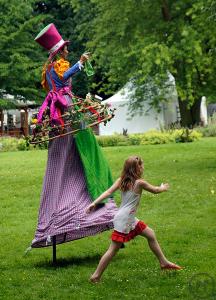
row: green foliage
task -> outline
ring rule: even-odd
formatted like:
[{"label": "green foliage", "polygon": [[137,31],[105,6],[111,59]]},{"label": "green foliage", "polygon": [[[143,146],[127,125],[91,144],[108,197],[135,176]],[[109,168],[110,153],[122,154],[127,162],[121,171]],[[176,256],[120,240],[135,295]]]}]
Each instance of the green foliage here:
[{"label": "green foliage", "polygon": [[154,145],[159,144],[176,143],[174,142],[179,143],[192,142],[198,140],[202,137],[201,133],[195,130],[190,130],[186,129],[182,128],[184,129],[178,129],[166,131],[160,132],[162,131],[152,130],[151,131],[141,134],[133,134],[129,135],[126,137],[122,135],[118,134],[113,135],[109,136],[97,136],[97,140],[100,146],[104,147],[113,146],[118,146],[141,145]]},{"label": "green foliage", "polygon": [[[176,143],[181,142],[192,142],[200,139],[203,133],[204,136],[212,136],[210,135],[204,134],[202,130],[198,129],[197,131],[195,130],[180,129],[176,129],[171,131],[165,131],[161,132],[161,131],[154,130],[141,134],[133,134],[126,136],[119,134],[112,135],[108,136],[96,136],[97,141],[101,147],[125,146],[138,145],[149,145],[164,144],[176,142]],[[29,144],[28,138],[23,138],[19,139],[11,137],[2,137],[0,140],[0,152],[15,151],[23,151],[37,149],[43,150],[48,149],[48,141],[40,144],[34,145]]]},{"label": "green foliage", "polygon": [[215,137],[216,135],[216,113],[215,113],[210,117],[208,119],[208,125],[201,127],[197,127],[196,130],[201,133],[204,137]]},{"label": "green foliage", "polygon": [[[18,97],[41,102],[45,94],[40,84],[42,66],[47,57],[47,52],[34,42],[34,38],[41,29],[50,22],[54,22],[64,38],[71,40],[69,60],[73,63],[77,61],[83,51],[90,50],[93,54],[92,59],[96,74],[89,80],[83,71],[73,78],[73,92],[82,97],[88,91],[111,94],[130,81],[134,88],[130,103],[130,114],[143,113],[145,101],[154,107],[160,107],[161,101],[166,101],[167,95],[173,87],[168,80],[169,72],[174,76],[178,94],[179,100],[185,102],[187,107],[193,107],[203,95],[207,96],[208,101],[215,101],[216,95],[216,68],[215,51],[216,39],[214,18],[215,0],[196,0],[176,1],[164,0],[160,1],[126,0],[122,1],[110,0],[47,0],[43,1],[33,0],[27,1],[21,0],[17,6],[17,1],[0,0],[1,7],[0,16],[0,40],[0,88]],[[191,110],[190,114],[195,114],[195,110]],[[186,113],[181,108],[181,115]]]},{"label": "green foliage", "polygon": [[96,136],[96,138],[100,146],[104,147],[111,146],[115,146],[119,145],[119,143],[127,141],[127,138],[121,135],[114,135],[110,136]]},{"label": "green foliage", "polygon": [[190,130],[187,128],[182,128],[184,129],[176,130],[174,131],[172,135],[174,136],[176,142],[184,143],[191,142],[195,141],[201,138],[202,137],[202,133],[195,130]]},{"label": "green foliage", "polygon": [[0,138],[0,152],[15,151],[19,150],[18,149],[18,144],[19,140],[17,138],[9,137],[4,137]]},{"label": "green foliage", "polygon": [[142,140],[143,136],[142,134],[130,134],[127,139],[129,140],[131,145],[140,145]]},{"label": "green foliage", "polygon": [[34,149],[38,149],[43,150],[48,149],[48,142],[47,141],[40,144],[37,144],[33,146]]},{"label": "green foliage", "polygon": [[9,93],[21,98],[23,97],[37,102],[41,101],[41,97],[44,97],[44,93],[37,89],[40,87],[41,71],[44,56],[41,49],[36,44],[34,40],[35,35],[40,29],[45,18],[45,16],[36,16],[33,12],[35,1],[27,1],[23,0],[19,1],[19,5],[17,5],[17,1],[13,0],[9,1],[1,0],[0,25],[1,25],[0,36],[1,43],[0,44],[0,89],[2,89]]},{"label": "green foliage", "polygon": [[7,99],[0,99],[0,109],[6,110],[7,109],[12,109],[16,108],[16,106],[14,102]]},{"label": "green foliage", "polygon": [[166,132],[162,132],[154,130],[144,133],[141,142],[141,144],[145,145],[150,144],[154,145],[155,144],[164,144],[172,142],[175,142],[175,140],[173,136],[173,134],[170,134]]},{"label": "green foliage", "polygon": [[202,134],[194,130],[190,130],[183,128],[182,129],[178,129],[167,131],[160,132],[155,130],[147,132],[148,133],[143,134],[143,136],[141,140],[141,144],[163,144],[175,142],[177,143],[180,142],[192,142],[198,140],[202,137]]},{"label": "green foliage", "polygon": [[201,133],[204,137],[216,137],[216,124],[210,124],[210,125],[203,127],[197,127],[196,130]]},{"label": "green foliage", "polygon": [[45,142],[41,144],[35,145],[30,145],[27,138],[18,138],[20,139],[13,137],[0,137],[0,152],[17,151],[25,151],[37,149],[44,150],[44,149],[48,149],[48,142]]},{"label": "green foliage", "polygon": [[[123,1],[107,0],[89,0],[84,3],[91,3],[97,13],[90,21],[88,15],[83,17],[78,27],[88,36],[87,47],[91,49],[99,68],[104,69],[109,80],[105,84],[101,83],[104,90],[109,91],[118,85],[122,86],[130,81],[134,84],[135,92],[131,100],[130,111],[133,115],[135,111],[143,112],[143,102],[147,101],[153,106],[158,106],[161,101],[166,101],[167,92],[170,87],[168,81],[168,70],[174,76],[179,99],[186,102],[187,108],[192,106],[204,95],[213,100],[216,96],[216,82],[215,77],[216,71],[215,48],[216,42],[215,25],[209,17],[211,13],[206,7],[206,1],[202,0],[171,1],[167,0],[143,1],[138,0],[134,1],[128,0]],[[72,1],[78,12],[83,9],[81,0]],[[190,114],[196,114],[192,110]]]},{"label": "green foliage", "polygon": [[[42,68],[49,54],[34,41],[35,36],[48,24],[54,22],[62,37],[71,41],[70,48],[71,53],[69,59],[72,64],[76,62],[85,48],[82,42],[78,41],[75,32],[75,26],[79,19],[76,19],[71,6],[68,1],[54,0],[49,0],[43,1],[33,0],[27,1],[23,0],[19,1],[19,5],[17,5],[17,1],[13,0],[9,1],[4,0],[0,0],[0,23],[1,27],[0,34],[0,90],[2,89],[9,93],[14,95],[18,98],[27,99],[41,103],[45,95],[45,91],[43,91],[40,83],[41,79]],[[73,80],[73,92],[81,96],[85,96],[88,91],[88,79],[84,72],[80,72]]]},{"label": "green foliage", "polygon": [[24,151],[29,150],[30,146],[30,145],[26,143],[25,139],[19,139],[18,142],[17,146],[17,150],[22,151]]}]

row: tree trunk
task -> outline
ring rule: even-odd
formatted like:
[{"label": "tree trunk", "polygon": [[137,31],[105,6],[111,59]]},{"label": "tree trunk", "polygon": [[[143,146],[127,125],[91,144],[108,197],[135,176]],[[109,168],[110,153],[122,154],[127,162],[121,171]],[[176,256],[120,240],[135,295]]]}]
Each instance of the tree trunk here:
[{"label": "tree trunk", "polygon": [[187,101],[183,101],[179,98],[178,97],[179,106],[181,117],[181,124],[183,127],[187,127],[191,128],[195,126],[195,125],[199,125],[201,120],[200,119],[200,109],[201,99],[197,100],[192,106],[188,108],[188,103]]},{"label": "tree trunk", "polygon": [[163,19],[166,21],[170,21],[171,19],[170,11],[169,6],[167,0],[162,0],[162,4],[161,9],[163,17]]},{"label": "tree trunk", "polygon": [[201,100],[202,100],[200,96],[200,99],[196,100],[194,104],[191,108],[193,119],[193,125],[200,125],[201,122],[200,115]]}]

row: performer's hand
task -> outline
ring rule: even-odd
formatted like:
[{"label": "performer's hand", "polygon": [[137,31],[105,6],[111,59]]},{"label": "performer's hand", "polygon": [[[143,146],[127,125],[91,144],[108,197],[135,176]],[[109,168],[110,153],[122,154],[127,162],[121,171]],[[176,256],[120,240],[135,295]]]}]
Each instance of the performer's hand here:
[{"label": "performer's hand", "polygon": [[93,203],[89,205],[86,209],[86,213],[90,213],[91,212],[95,209],[96,205]]},{"label": "performer's hand", "polygon": [[163,183],[159,186],[161,187],[163,191],[167,191],[169,188],[169,184],[167,183]]},{"label": "performer's hand", "polygon": [[82,64],[86,62],[90,57],[90,52],[85,52],[87,53],[83,53],[80,58],[80,61]]}]

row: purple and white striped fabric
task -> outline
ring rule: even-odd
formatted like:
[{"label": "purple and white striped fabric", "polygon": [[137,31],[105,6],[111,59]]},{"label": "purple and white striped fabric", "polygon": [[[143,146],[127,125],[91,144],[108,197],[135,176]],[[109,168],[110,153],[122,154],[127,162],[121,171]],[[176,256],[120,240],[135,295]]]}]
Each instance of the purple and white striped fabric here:
[{"label": "purple and white striped fabric", "polygon": [[85,209],[91,202],[87,189],[82,164],[75,144],[75,140],[72,135],[70,135],[53,140],[49,145],[47,166],[41,198],[41,203],[39,213],[38,224],[34,239],[32,242],[32,247],[41,247],[48,246],[47,237],[56,235],[56,242],[61,243],[85,237],[90,235],[94,235],[105,230],[113,228],[113,219],[117,209],[115,204],[112,199],[102,207],[95,211],[89,214],[85,214]]}]

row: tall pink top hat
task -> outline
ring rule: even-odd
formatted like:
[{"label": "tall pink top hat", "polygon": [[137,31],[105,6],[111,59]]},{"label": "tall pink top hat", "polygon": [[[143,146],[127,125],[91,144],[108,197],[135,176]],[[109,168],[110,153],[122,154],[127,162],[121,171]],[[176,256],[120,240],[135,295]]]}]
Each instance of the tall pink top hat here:
[{"label": "tall pink top hat", "polygon": [[48,25],[36,36],[35,41],[38,43],[49,52],[49,59],[51,60],[57,53],[60,49],[64,47],[64,45],[68,44],[69,43],[68,39],[67,41],[64,41],[53,23],[52,23]]}]

